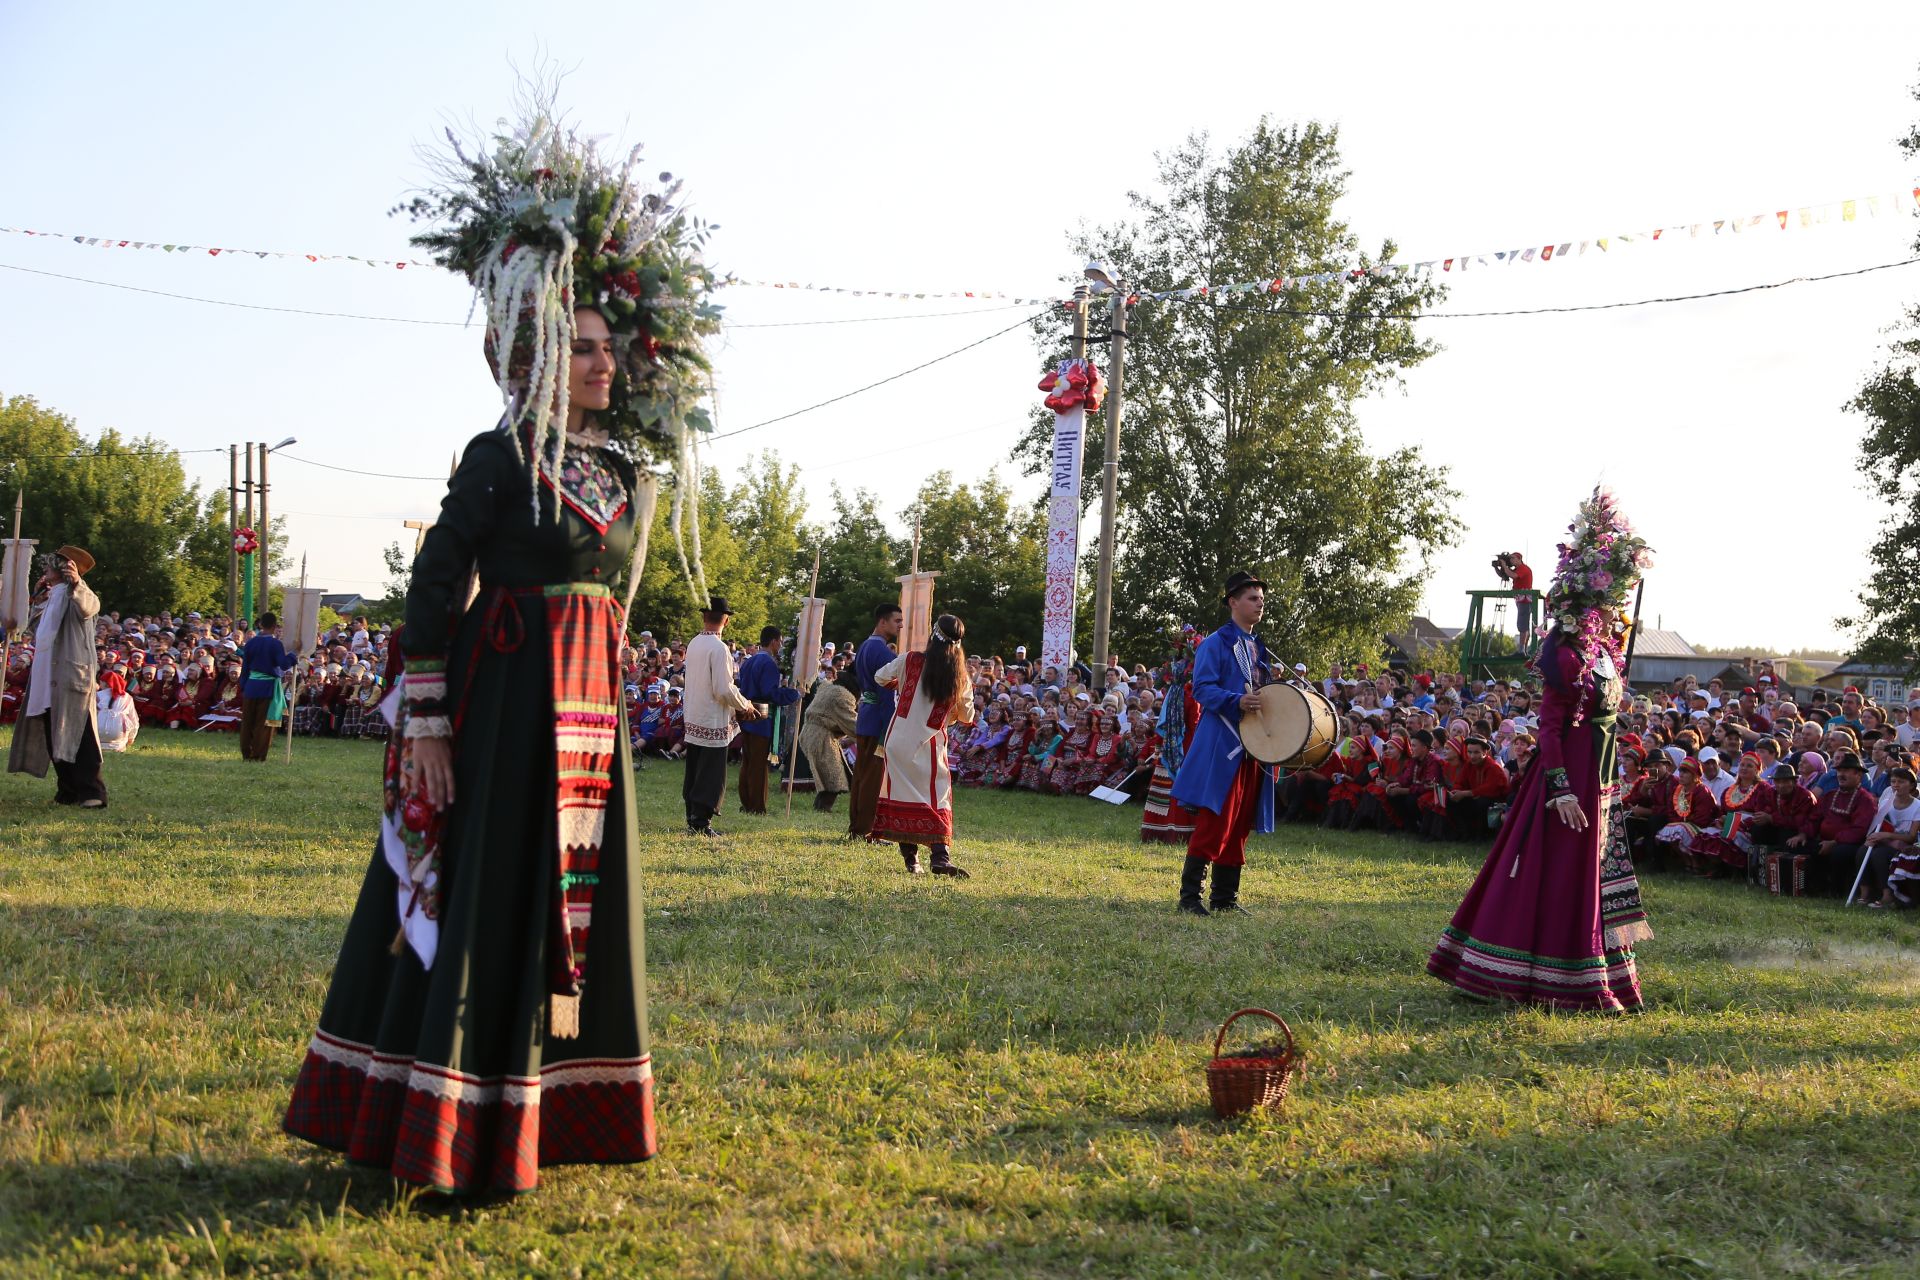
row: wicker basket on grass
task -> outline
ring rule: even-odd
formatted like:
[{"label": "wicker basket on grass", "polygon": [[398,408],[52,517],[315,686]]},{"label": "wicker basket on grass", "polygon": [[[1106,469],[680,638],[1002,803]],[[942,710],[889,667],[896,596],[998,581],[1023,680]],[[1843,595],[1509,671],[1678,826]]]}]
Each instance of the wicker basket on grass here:
[{"label": "wicker basket on grass", "polygon": [[[1283,1018],[1263,1008],[1244,1008],[1231,1015],[1219,1030],[1213,1057],[1205,1067],[1213,1109],[1221,1120],[1243,1114],[1257,1107],[1281,1109],[1300,1059],[1292,1031]],[[1230,1056],[1223,1053],[1225,1037],[1234,1022],[1250,1014],[1274,1021],[1285,1036],[1285,1045],[1265,1044]]]}]

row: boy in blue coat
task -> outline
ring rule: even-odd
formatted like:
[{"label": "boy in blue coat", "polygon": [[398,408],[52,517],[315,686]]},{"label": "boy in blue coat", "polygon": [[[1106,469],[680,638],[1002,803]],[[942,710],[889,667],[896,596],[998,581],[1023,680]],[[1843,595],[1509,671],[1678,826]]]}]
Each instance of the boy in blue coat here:
[{"label": "boy in blue coat", "polygon": [[742,813],[766,814],[769,755],[773,746],[770,708],[789,706],[799,700],[799,690],[784,684],[779,664],[783,643],[781,628],[769,625],[760,633],[760,648],[742,664],[735,683],[741,695],[761,708],[760,717],[742,724],[742,762],[738,780],[739,801]]},{"label": "boy in blue coat", "polygon": [[[1263,616],[1265,583],[1245,572],[1235,572],[1227,581],[1224,596],[1231,620],[1199,644],[1194,657],[1191,692],[1203,710],[1173,788],[1174,799],[1194,813],[1195,823],[1182,873],[1179,910],[1196,915],[1244,911],[1237,899],[1249,831],[1273,830],[1274,794],[1272,771],[1253,760],[1241,743],[1238,728],[1243,711],[1258,708],[1258,687],[1271,661],[1267,648],[1251,631]],[[1210,903],[1201,902],[1209,865],[1213,870]]]}]

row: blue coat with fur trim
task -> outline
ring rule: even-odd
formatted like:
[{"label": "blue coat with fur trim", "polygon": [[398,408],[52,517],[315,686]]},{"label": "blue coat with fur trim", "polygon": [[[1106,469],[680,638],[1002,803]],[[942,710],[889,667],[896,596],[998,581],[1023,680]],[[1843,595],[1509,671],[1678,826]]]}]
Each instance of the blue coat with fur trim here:
[{"label": "blue coat with fur trim", "polygon": [[[1188,808],[1221,813],[1246,754],[1237,732],[1242,712],[1238,701],[1248,689],[1247,678],[1232,650],[1243,638],[1251,640],[1255,650],[1255,670],[1264,672],[1270,665],[1269,653],[1263,642],[1229,622],[1202,641],[1195,651],[1191,691],[1203,711],[1173,786],[1173,798]],[[1258,775],[1254,832],[1271,832],[1274,827],[1275,788],[1272,769],[1261,767]]]}]

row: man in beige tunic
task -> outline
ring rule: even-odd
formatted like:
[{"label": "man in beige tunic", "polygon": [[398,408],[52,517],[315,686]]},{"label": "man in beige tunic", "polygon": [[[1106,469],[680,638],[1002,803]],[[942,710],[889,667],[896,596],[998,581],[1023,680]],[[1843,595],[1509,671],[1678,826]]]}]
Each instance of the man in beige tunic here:
[{"label": "man in beige tunic", "polygon": [[710,819],[718,812],[725,787],[728,749],[738,732],[738,720],[757,718],[758,708],[741,694],[735,684],[731,656],[722,635],[732,610],[723,596],[711,596],[708,609],[702,611],[703,631],[687,644],[685,660],[685,698],[684,727],[685,769],[683,799],[689,833],[698,836],[717,836]]},{"label": "man in beige tunic", "polygon": [[35,628],[35,654],[24,707],[14,733],[7,769],[44,778],[50,762],[57,777],[56,803],[91,809],[104,809],[108,795],[101,771],[102,754],[95,720],[96,664],[93,621],[99,612],[99,599],[83,580],[95,564],[93,557],[80,547],[62,546],[41,585],[50,591]]}]

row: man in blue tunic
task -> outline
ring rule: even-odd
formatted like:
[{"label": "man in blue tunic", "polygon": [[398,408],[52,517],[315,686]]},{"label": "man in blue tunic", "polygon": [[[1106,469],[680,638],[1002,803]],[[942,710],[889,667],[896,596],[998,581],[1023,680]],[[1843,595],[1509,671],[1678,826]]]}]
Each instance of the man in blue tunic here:
[{"label": "man in blue tunic", "polygon": [[[1243,571],[1229,577],[1224,594],[1231,620],[1199,644],[1194,656],[1191,691],[1202,712],[1174,785],[1173,797],[1196,816],[1181,877],[1179,910],[1196,915],[1243,911],[1237,897],[1250,830],[1273,830],[1274,790],[1271,770],[1253,760],[1240,741],[1238,726],[1243,712],[1259,707],[1258,689],[1271,660],[1264,643],[1251,632],[1263,616],[1265,583]],[[1201,901],[1209,866],[1213,867],[1210,903]]]},{"label": "man in blue tunic", "polygon": [[896,657],[893,645],[901,630],[903,615],[898,603],[883,603],[874,609],[874,631],[856,651],[854,666],[861,690],[856,718],[856,758],[850,781],[849,840],[869,837],[885,770],[885,758],[877,754],[896,710],[894,688],[880,686],[873,677]]},{"label": "man in blue tunic", "polygon": [[742,725],[742,758],[738,784],[738,794],[742,813],[766,814],[767,778],[773,728],[769,708],[790,705],[799,700],[799,690],[784,685],[779,665],[783,636],[779,627],[768,625],[761,630],[759,648],[741,666],[736,682],[741,695],[758,706],[760,716]]}]

